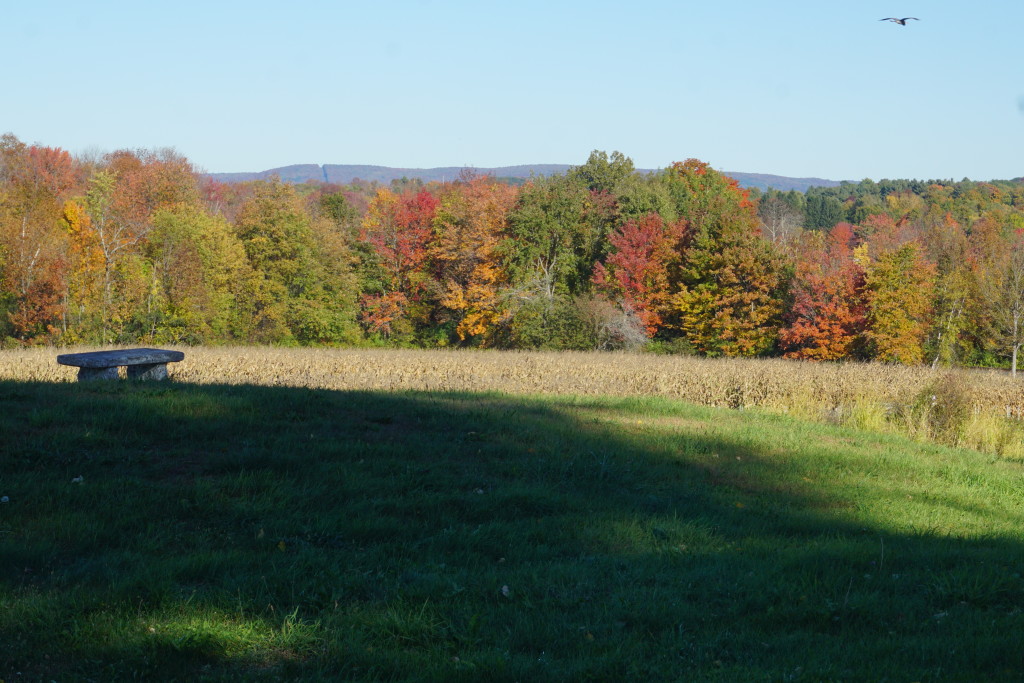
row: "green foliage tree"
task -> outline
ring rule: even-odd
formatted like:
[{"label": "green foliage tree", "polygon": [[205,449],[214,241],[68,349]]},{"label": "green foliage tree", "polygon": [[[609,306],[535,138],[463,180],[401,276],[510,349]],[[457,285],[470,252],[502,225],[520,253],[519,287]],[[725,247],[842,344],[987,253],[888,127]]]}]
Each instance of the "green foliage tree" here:
[{"label": "green foliage tree", "polygon": [[813,230],[829,230],[837,224],[848,219],[842,203],[837,197],[819,192],[813,192],[809,191],[806,198],[805,220],[804,227]]},{"label": "green foliage tree", "polygon": [[610,157],[605,151],[593,150],[586,163],[570,170],[569,177],[580,182],[588,189],[595,192],[613,193],[620,183],[635,172],[633,161],[618,151],[614,151]]},{"label": "green foliage tree", "polygon": [[980,257],[977,283],[988,334],[989,344],[1010,360],[1011,375],[1016,376],[1020,352],[1024,344],[1024,229],[1016,229],[992,220],[987,225],[977,226],[988,233],[979,248]]},{"label": "green foliage tree", "polygon": [[586,217],[592,204],[591,192],[569,175],[533,179],[521,188],[517,204],[508,217],[508,234],[498,250],[514,285],[550,299],[559,294],[575,295],[585,290],[593,266],[596,247],[602,236],[592,231]]},{"label": "green foliage tree", "polygon": [[335,295],[343,293],[345,284],[353,284],[346,271],[351,263],[337,262],[328,264],[322,244],[318,242],[310,220],[293,188],[275,180],[256,187],[253,196],[242,208],[235,226],[235,233],[241,241],[250,262],[262,281],[256,292],[255,313],[263,322],[257,325],[261,338],[268,332],[273,336],[281,334],[282,338],[272,340],[284,343],[327,344],[354,340],[358,334],[354,305]]},{"label": "green foliage tree", "polygon": [[343,192],[334,192],[318,196],[316,205],[322,215],[331,220],[340,228],[357,224],[360,218],[358,210],[354,207]]},{"label": "green foliage tree", "polygon": [[931,208],[921,224],[921,235],[919,242],[924,243],[927,259],[935,265],[935,272],[932,320],[925,347],[933,368],[943,365],[953,366],[977,354],[973,344],[977,334],[977,324],[971,312],[976,309],[974,291],[975,271],[969,258],[967,233],[950,212],[936,206]]},{"label": "green foliage tree", "polygon": [[644,176],[634,174],[623,180],[617,187],[616,195],[618,222],[621,224],[629,220],[638,220],[650,214],[657,214],[668,224],[676,222],[678,218],[676,207],[669,191],[669,187],[664,174],[652,174]]},{"label": "green foliage tree", "polygon": [[239,319],[239,312],[244,308],[247,295],[259,286],[241,242],[223,218],[209,215],[193,203],[158,211],[153,220],[154,228],[147,243],[146,254],[152,262],[160,294],[152,334],[154,341],[193,344],[208,344],[251,341],[247,338],[249,326]]}]

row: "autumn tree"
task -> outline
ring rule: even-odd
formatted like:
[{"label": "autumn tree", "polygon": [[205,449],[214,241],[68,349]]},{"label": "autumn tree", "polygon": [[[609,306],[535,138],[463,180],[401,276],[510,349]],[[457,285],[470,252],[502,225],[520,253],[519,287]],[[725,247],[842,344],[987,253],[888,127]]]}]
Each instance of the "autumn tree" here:
[{"label": "autumn tree", "polygon": [[221,216],[232,223],[236,221],[241,208],[252,196],[256,182],[226,182],[207,177],[200,178],[197,188],[202,205],[209,214]]},{"label": "autumn tree", "polygon": [[669,276],[670,269],[679,262],[678,244],[683,234],[683,224],[666,224],[658,214],[652,213],[638,220],[629,220],[614,232],[610,238],[611,252],[606,259],[595,267],[594,284],[599,292],[637,316],[648,337],[652,337],[663,325],[663,319],[671,299]]},{"label": "autumn tree", "polygon": [[[152,218],[159,210],[199,201],[196,176],[188,160],[169,149],[152,152],[122,150],[105,156],[99,163],[94,164],[85,195],[64,208],[65,223],[72,241],[72,253],[77,260],[72,277],[75,283],[69,290],[69,303],[77,309],[72,315],[86,329],[90,329],[86,340],[104,342],[137,340],[151,330],[157,286],[156,274],[144,253],[146,239],[153,228]],[[97,289],[100,293],[97,301],[91,298]],[[103,267],[96,268],[98,254]],[[88,281],[95,276],[99,283]]]},{"label": "autumn tree", "polygon": [[854,228],[856,236],[861,244],[867,245],[868,254],[874,258],[913,241],[920,241],[921,235],[916,225],[904,218],[894,219],[890,214],[871,214]]},{"label": "autumn tree", "polygon": [[485,346],[508,316],[502,304],[502,291],[507,283],[507,275],[498,257],[498,247],[507,234],[509,213],[514,206],[518,193],[517,188],[500,183],[489,177],[469,177],[445,189],[440,198],[441,202],[434,223],[435,232],[430,251],[438,287],[439,322],[453,326],[454,335],[463,343],[473,340]]},{"label": "autumn tree", "polygon": [[[116,175],[106,170],[101,170],[94,173],[89,180],[89,188],[83,201],[89,220],[79,223],[79,237],[93,242],[84,249],[97,249],[102,259],[102,269],[98,274],[101,280],[99,308],[98,341],[105,344],[112,341],[112,329],[123,317],[116,307],[116,284],[123,269],[118,269],[121,262],[127,259],[148,231],[148,224],[132,217],[134,212],[129,211],[129,216],[122,215],[115,206]],[[128,202],[127,198],[122,194],[121,203]],[[82,290],[93,289],[87,285]]]},{"label": "autumn tree", "polygon": [[386,188],[381,188],[370,203],[360,231],[360,239],[371,247],[377,271],[376,281],[362,297],[362,321],[370,332],[388,337],[397,331],[411,332],[412,322],[409,318],[409,305],[422,299],[430,283],[429,275],[426,271],[428,251],[427,247],[432,237],[432,226],[440,201],[426,190],[398,195]]},{"label": "autumn tree", "polygon": [[864,270],[854,259],[854,232],[848,223],[839,223],[827,235],[816,231],[804,233],[796,249],[794,273],[790,291],[791,303],[785,314],[785,325],[780,332],[780,346],[787,358],[811,360],[838,360],[850,357],[865,327]]},{"label": "autumn tree", "polygon": [[200,197],[197,175],[190,162],[171,148],[152,151],[142,150],[135,151],[121,150],[106,156],[106,170],[117,177],[114,199],[115,209],[122,221],[134,221],[143,224],[159,209],[181,204],[196,204]]},{"label": "autumn tree", "polygon": [[925,209],[925,203],[922,197],[916,193],[908,190],[888,194],[885,198],[885,202],[889,215],[898,220],[912,220],[921,216]]},{"label": "autumn tree", "polygon": [[10,333],[22,343],[37,341],[54,341],[59,335],[65,308],[65,279],[68,267],[60,220],[63,201],[76,188],[77,170],[69,154],[61,149],[25,145],[11,135],[5,135],[0,141],[0,250],[4,255],[4,266],[1,272],[3,289],[9,292],[6,308]]},{"label": "autumn tree", "polygon": [[692,159],[672,165],[666,172],[666,179],[678,216],[687,224],[679,266],[671,275],[673,290],[672,304],[674,323],[694,348],[708,355],[747,356],[765,353],[775,345],[782,310],[783,262],[760,233],[755,207],[735,181],[711,169],[706,163]]},{"label": "autumn tree", "polygon": [[911,242],[866,261],[865,297],[867,309],[866,316],[867,328],[864,334],[868,355],[875,360],[908,364],[920,364],[924,358],[924,344],[932,310],[932,291],[934,284],[934,266],[926,260],[919,245]]},{"label": "autumn tree", "polygon": [[68,271],[65,293],[66,308],[62,325],[62,341],[69,343],[93,342],[100,341],[101,313],[104,309],[103,298],[103,277],[105,261],[98,236],[92,225],[92,219],[85,198],[73,198],[64,203],[61,222],[64,229],[67,248]]}]

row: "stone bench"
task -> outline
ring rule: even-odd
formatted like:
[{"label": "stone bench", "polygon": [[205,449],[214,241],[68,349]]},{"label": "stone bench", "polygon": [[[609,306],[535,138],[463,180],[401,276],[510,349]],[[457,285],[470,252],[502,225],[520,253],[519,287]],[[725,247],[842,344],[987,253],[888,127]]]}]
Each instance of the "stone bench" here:
[{"label": "stone bench", "polygon": [[79,368],[78,381],[98,379],[119,379],[119,367],[126,367],[128,379],[143,379],[162,380],[167,378],[167,363],[181,361],[184,357],[184,352],[145,348],[91,352],[57,355],[57,363]]}]

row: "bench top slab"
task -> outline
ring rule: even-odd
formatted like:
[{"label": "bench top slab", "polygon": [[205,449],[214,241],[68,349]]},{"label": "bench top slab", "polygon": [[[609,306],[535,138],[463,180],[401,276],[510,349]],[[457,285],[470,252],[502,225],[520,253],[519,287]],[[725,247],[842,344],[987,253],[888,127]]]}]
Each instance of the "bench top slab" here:
[{"label": "bench top slab", "polygon": [[184,352],[146,348],[137,348],[133,349],[90,352],[57,355],[57,363],[64,365],[87,368],[102,368],[137,365],[155,364],[181,361],[184,357]]}]

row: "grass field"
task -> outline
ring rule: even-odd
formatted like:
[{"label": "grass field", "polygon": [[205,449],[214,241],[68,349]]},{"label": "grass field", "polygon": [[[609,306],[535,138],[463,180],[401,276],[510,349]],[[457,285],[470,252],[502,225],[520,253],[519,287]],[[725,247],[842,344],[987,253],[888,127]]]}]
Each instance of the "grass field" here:
[{"label": "grass field", "polygon": [[694,406],[669,398],[538,395],[440,390],[349,391],[295,387],[187,383],[161,384],[0,381],[0,593],[0,680],[251,679],[454,680],[1004,680],[1024,677],[1024,578],[1024,480],[1021,463],[989,455],[754,410]]}]

